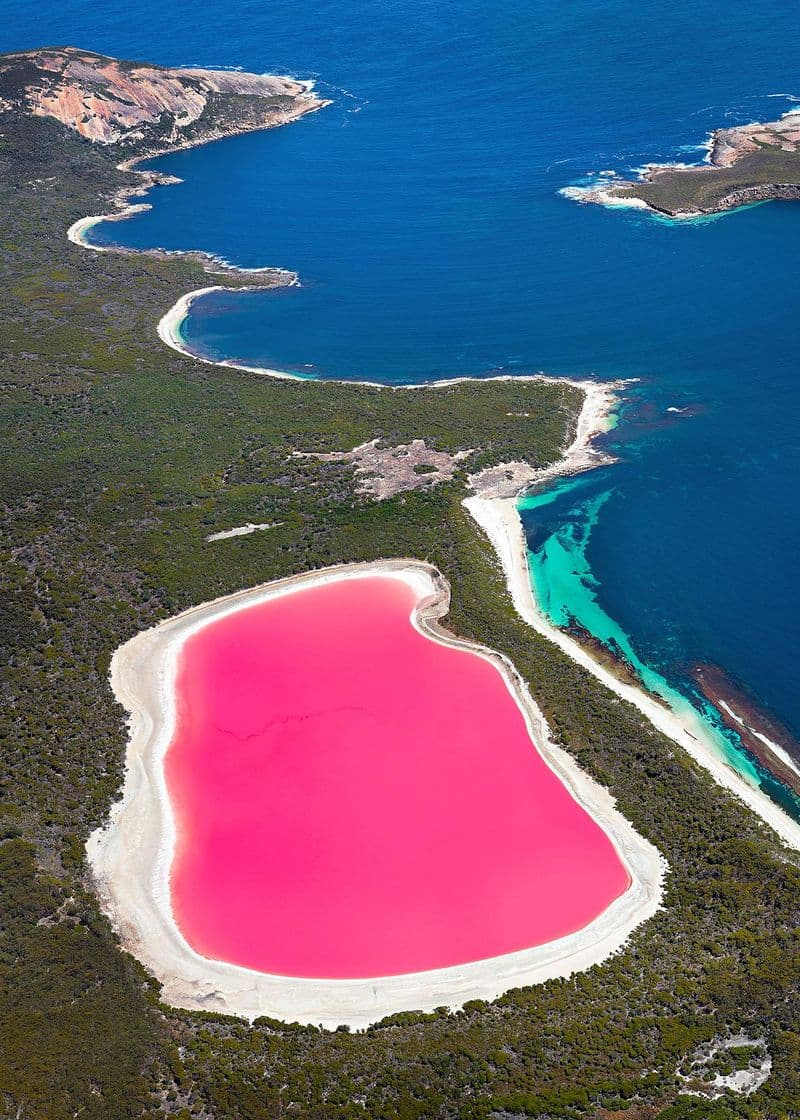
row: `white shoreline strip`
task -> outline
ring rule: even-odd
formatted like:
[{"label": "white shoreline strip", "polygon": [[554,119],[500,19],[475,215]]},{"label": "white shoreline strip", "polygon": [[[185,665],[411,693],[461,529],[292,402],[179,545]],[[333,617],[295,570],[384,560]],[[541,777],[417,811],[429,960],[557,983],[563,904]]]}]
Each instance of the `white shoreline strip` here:
[{"label": "white shoreline strip", "polygon": [[314,102],[311,106],[285,119],[236,132],[214,134],[198,139],[187,138],[166,148],[153,150],[124,160],[117,165],[117,170],[141,175],[145,181],[139,186],[119,189],[114,199],[115,209],[105,214],[88,216],[76,220],[67,231],[67,239],[80,247],[100,252],[142,253],[148,255],[153,252],[169,256],[199,256],[221,266],[221,271],[228,270],[235,273],[286,272],[279,268],[241,268],[203,250],[142,250],[92,244],[86,237],[91,228],[101,222],[123,221],[135,214],[152,209],[151,203],[128,201],[147,194],[156,185],[178,184],[182,182],[179,178],[159,172],[138,171],[137,165],[150,159],[160,158],[181,151],[215,142],[222,139],[257,131],[265,131],[295,122],[310,112],[315,112],[331,104],[329,100],[316,98],[314,94],[315,84],[314,79],[299,79],[284,75],[263,75],[297,84],[303,91],[296,96],[297,102]]},{"label": "white shoreline strip", "polygon": [[[358,1029],[395,1012],[460,1006],[470,999],[493,999],[509,989],[570,975],[602,961],[619,949],[638,925],[660,909],[666,865],[654,846],[642,838],[616,808],[612,796],[581,770],[569,754],[552,743],[546,721],[513,666],[496,652],[443,634],[435,623],[449,608],[449,586],[437,570],[422,562],[403,560],[339,566],[267,584],[196,607],[139,634],[115,652],[109,677],[116,697],[131,715],[122,799],[112,809],[109,824],[91,834],[86,848],[103,906],[120,933],[123,945],[143,962],[163,984],[162,999],[175,1006],[230,1013],[252,1019],[260,1015],[332,1028],[344,1023]],[[203,626],[260,602],[305,588],[377,574],[402,579],[421,597],[411,617],[416,628],[428,638],[488,659],[502,674],[527,723],[533,745],[578,801],[609,836],[631,879],[630,887],[582,930],[538,947],[462,965],[403,975],[351,980],[300,979],[275,976],[202,957],[189,947],[174,919],[168,885],[175,842],[175,825],[164,776],[163,759],[173,735],[175,723],[175,682],[179,652],[186,639]]]},{"label": "white shoreline strip", "polygon": [[[638,687],[623,682],[596,660],[587,649],[567,633],[553,625],[537,605],[529,571],[526,540],[517,506],[517,496],[490,497],[478,495],[464,500],[463,504],[488,537],[500,559],[509,592],[520,617],[539,633],[545,636],[576,662],[587,669],[613,692],[639,709],[655,727],[681,746],[723,787],[736,796],[769,825],[791,847],[800,850],[800,825],[759,789],[751,785],[720,758],[701,717],[687,700],[685,711],[677,713]],[[607,385],[584,381],[586,396],[573,443],[560,462],[537,474],[536,478],[526,484],[525,489],[562,474],[574,474],[598,464],[598,456],[591,446],[592,438],[606,429],[609,409],[614,399]]]},{"label": "white shoreline strip", "polygon": [[[254,366],[228,359],[215,360],[192,351],[181,336],[180,328],[195,301],[210,293],[220,291],[270,291],[262,286],[238,286],[234,288],[217,284],[193,290],[181,296],[157,324],[157,334],[163,343],[183,356],[200,363],[283,380],[343,385],[386,390],[392,392],[435,390],[466,383],[478,384],[501,381],[512,381],[516,383],[539,382],[556,385],[568,385],[588,393],[594,388],[608,394],[609,407],[617,401],[610,391],[636,380],[632,379],[609,382],[592,381],[587,378],[558,377],[541,372],[532,374],[493,374],[485,376],[463,375],[426,382],[408,384],[340,378],[322,378],[266,367]],[[595,465],[604,458],[590,449],[587,454]],[[556,475],[561,473],[561,463],[546,469]]]},{"label": "white shoreline strip", "polygon": [[[138,692],[154,682],[147,656],[135,670],[121,655],[139,641],[139,652],[166,628],[202,611],[217,616],[250,604],[247,596],[269,593],[263,587],[205,605],[137,636],[115,653],[111,668],[112,688],[131,716],[126,775],[121,801],[112,808],[109,824],[91,835],[86,847],[104,905],[119,929],[124,944],[163,981],[163,999],[181,1007],[232,1012],[252,1019],[261,1014],[331,1027],[344,1023],[357,1028],[400,1010],[431,1010],[440,1005],[458,1006],[473,998],[493,999],[510,988],[568,975],[604,960],[623,945],[632,931],[660,908],[666,864],[660,855],[615,808],[613,797],[580,770],[573,758],[550,741],[547,723],[511,664],[487,650],[520,703],[533,738],[545,759],[612,839],[632,878],[629,889],[584,930],[544,946],[460,967],[372,980],[346,981],[299,980],[267,975],[200,957],[186,944],[172,917],[167,884],[175,833],[161,766],[175,714],[163,702],[175,696],[171,681],[165,695],[163,679],[148,707]],[[528,570],[526,545],[515,498],[475,497],[463,502],[497,550],[514,604],[521,617],[638,709],[795,847],[800,849],[800,827],[764,795],[746,783],[715,756],[699,715],[692,728],[641,690],[618,681],[569,636],[551,625],[536,606]],[[400,388],[427,389],[483,380],[521,380],[571,384],[586,393],[574,441],[562,461],[536,474],[536,483],[608,461],[591,447],[592,437],[607,427],[616,385],[535,375],[526,376],[462,377]],[[158,335],[165,344],[192,360],[285,379],[312,380],[292,373],[223,361],[213,363],[189,350],[179,332],[194,299],[224,286],[216,285],[184,294],[158,322]],[[68,230],[69,241],[102,252],[84,238],[96,221],[125,217],[148,204],[132,203],[115,214],[78,219]],[[383,383],[342,380],[338,382],[387,389]],[[428,566],[409,561],[405,571],[424,570],[431,577]],[[371,571],[393,569],[395,565],[363,565]],[[170,719],[156,724],[159,712]],[[300,579],[324,579],[325,573]]]}]

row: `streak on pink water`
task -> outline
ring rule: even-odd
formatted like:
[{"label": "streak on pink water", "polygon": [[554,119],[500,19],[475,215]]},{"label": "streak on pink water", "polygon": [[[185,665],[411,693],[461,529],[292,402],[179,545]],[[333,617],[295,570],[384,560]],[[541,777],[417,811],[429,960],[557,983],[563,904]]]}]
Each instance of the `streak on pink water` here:
[{"label": "streak on pink water", "polygon": [[628,876],[607,836],[577,803],[534,748],[524,720],[498,669],[477,655],[442,646],[416,631],[408,620],[418,596],[396,577],[366,576],[302,590],[237,612],[198,631],[183,646],[177,683],[178,723],[164,766],[179,833],[171,879],[173,913],[190,945],[205,956],[287,976],[350,978],[396,974],[464,963],[538,945],[582,928],[628,887]]}]

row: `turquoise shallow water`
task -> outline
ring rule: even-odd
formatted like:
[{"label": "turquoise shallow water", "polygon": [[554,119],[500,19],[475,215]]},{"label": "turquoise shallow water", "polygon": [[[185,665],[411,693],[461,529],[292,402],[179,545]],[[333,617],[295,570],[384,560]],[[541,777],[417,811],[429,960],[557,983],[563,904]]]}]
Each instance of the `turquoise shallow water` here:
[{"label": "turquoise shallow water", "polygon": [[743,748],[741,739],[724,724],[717,709],[706,699],[688,676],[674,670],[656,657],[648,661],[641,659],[635,642],[602,606],[602,586],[587,559],[592,535],[601,518],[604,505],[614,496],[612,487],[599,485],[592,476],[570,478],[519,499],[518,508],[529,535],[529,569],[536,602],[549,621],[569,631],[576,627],[601,642],[632,669],[646,689],[667,702],[674,711],[694,726],[694,716],[700,716],[709,747],[752,785],[763,790],[792,816],[797,816],[799,799]]},{"label": "turquoise shallow water", "polygon": [[[744,2],[627,5],[619,0],[442,5],[420,0],[371,4],[334,0],[304,7],[278,0],[203,6],[135,0],[123,27],[113,9],[70,0],[48,12],[47,39],[170,64],[230,65],[316,76],[332,107],[289,128],[229,140],[157,161],[185,182],[153,192],[153,209],[129,222],[97,227],[94,237],[141,247],[204,248],[244,266],[278,265],[300,271],[305,287],[277,294],[219,294],[198,303],[184,328],[189,344],[206,354],[327,377],[357,377],[401,383],[454,375],[543,369],[557,375],[637,378],[608,445],[620,461],[522,506],[537,593],[555,622],[574,617],[601,640],[616,644],[656,690],[696,700],[691,671],[698,662],[720,665],[762,705],[800,735],[800,695],[796,657],[800,631],[798,480],[800,473],[800,325],[794,292],[800,253],[800,206],[768,203],[712,222],[676,226],[636,213],[582,207],[559,196],[559,188],[605,168],[623,170],[653,160],[702,158],[701,143],[713,126],[776,115],[792,106],[800,84],[790,44],[797,35],[797,12],[788,4],[763,12]],[[0,37],[5,50],[42,44],[41,12],[8,6]],[[788,798],[727,737],[721,745],[740,770],[786,804]]]}]

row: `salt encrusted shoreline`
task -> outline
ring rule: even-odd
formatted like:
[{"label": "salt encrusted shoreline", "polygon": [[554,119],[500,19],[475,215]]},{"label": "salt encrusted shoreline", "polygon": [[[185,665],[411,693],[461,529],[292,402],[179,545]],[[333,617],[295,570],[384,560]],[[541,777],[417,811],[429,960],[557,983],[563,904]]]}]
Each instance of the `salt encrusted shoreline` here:
[{"label": "salt encrusted shoreline", "polygon": [[477,494],[464,500],[463,504],[488,537],[500,560],[508,589],[518,613],[532,628],[549,639],[576,662],[591,672],[617,695],[635,705],[655,727],[681,746],[723,786],[742,801],[774,830],[789,846],[800,850],[800,826],[766,795],[746,781],[721,759],[699,714],[687,700],[684,710],[678,713],[639,687],[621,680],[594,658],[588,648],[564,631],[554,626],[539,608],[531,584],[524,532],[516,500],[524,492],[557,476],[579,473],[603,462],[603,455],[591,446],[594,437],[606,430],[615,400],[613,389],[621,383],[582,382],[586,397],[573,442],[559,462],[542,471],[523,470],[506,485],[496,483],[489,470],[471,479]]},{"label": "salt encrusted shoreline", "polygon": [[[392,560],[335,567],[281,580],[203,604],[137,635],[115,652],[110,675],[115,696],[131,715],[123,798],[113,807],[108,825],[92,834],[86,847],[103,907],[119,931],[123,945],[143,962],[163,984],[162,999],[175,1006],[232,1013],[251,1019],[263,1015],[332,1028],[344,1023],[358,1029],[395,1012],[460,1006],[471,998],[494,999],[509,988],[533,984],[591,967],[619,949],[638,925],[660,909],[666,865],[654,846],[642,838],[616,808],[612,796],[584,773],[569,754],[551,742],[547,723],[512,664],[498,653],[446,634],[436,624],[449,607],[449,585],[435,568],[415,560]],[[205,958],[190,949],[172,915],[168,879],[175,842],[175,826],[161,763],[173,734],[175,714],[174,688],[178,654],[184,641],[197,629],[227,615],[281,594],[367,574],[403,579],[420,596],[411,621],[428,638],[488,659],[499,671],[521,709],[535,747],[573,795],[608,834],[631,879],[628,889],[582,930],[542,946],[468,964],[405,975],[354,980],[297,979],[275,976]]]}]

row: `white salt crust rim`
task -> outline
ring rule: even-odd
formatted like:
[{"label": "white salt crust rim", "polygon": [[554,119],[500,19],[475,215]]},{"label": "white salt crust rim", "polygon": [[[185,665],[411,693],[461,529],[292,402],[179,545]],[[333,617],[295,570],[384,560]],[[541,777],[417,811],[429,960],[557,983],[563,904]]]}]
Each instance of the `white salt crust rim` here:
[{"label": "white salt crust rim", "polygon": [[[493,999],[509,989],[569,975],[604,960],[623,945],[633,930],[660,908],[666,864],[653,845],[643,839],[617,809],[609,792],[590,779],[567,753],[553,743],[545,720],[510,661],[491,650],[444,635],[435,625],[449,604],[449,586],[437,570],[418,561],[404,560],[340,566],[270,583],[196,607],[135,636],[114,653],[110,681],[117,698],[130,714],[126,773],[121,800],[113,807],[108,825],[92,833],[86,848],[104,910],[111,917],[125,948],[138,957],[162,984],[162,999],[173,1006],[229,1013],[252,1019],[263,1016],[333,1028],[341,1024],[360,1029],[394,1012],[456,1008],[473,999]],[[175,724],[174,686],[179,650],[188,637],[205,625],[253,605],[306,588],[378,574],[404,581],[419,597],[410,620],[425,637],[486,659],[497,668],[521,710],[535,748],[576,799],[608,835],[630,877],[630,887],[582,930],[541,946],[467,964],[409,974],[349,980],[301,979],[267,974],[201,956],[191,948],[179,930],[170,905],[169,876],[175,844],[175,824],[164,777],[163,761]]]}]

